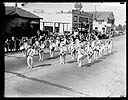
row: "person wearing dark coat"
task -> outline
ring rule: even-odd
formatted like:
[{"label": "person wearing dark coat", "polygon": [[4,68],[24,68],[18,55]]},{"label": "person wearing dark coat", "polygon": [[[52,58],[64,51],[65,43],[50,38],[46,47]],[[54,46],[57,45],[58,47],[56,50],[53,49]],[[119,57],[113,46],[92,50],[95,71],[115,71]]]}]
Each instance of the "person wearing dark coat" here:
[{"label": "person wearing dark coat", "polygon": [[14,45],[15,41],[11,39],[10,42],[10,47],[9,47],[12,52],[14,48]]},{"label": "person wearing dark coat", "polygon": [[9,51],[9,41],[8,38],[5,42],[6,53],[7,52]]},{"label": "person wearing dark coat", "polygon": [[16,51],[18,51],[20,47],[20,42],[17,38],[15,42],[16,42]]}]

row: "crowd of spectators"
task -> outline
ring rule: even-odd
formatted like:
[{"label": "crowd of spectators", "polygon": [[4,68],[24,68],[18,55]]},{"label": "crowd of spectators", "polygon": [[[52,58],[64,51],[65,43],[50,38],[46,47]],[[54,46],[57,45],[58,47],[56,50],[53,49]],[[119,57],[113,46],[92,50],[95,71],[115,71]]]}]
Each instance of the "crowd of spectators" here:
[{"label": "crowd of spectators", "polygon": [[47,47],[48,45],[49,47],[49,42],[50,44],[49,40],[55,43],[55,42],[59,41],[60,42],[64,40],[65,38],[66,40],[67,45],[71,39],[72,38],[74,42],[76,38],[80,40],[81,42],[84,41],[94,40],[97,36],[99,39],[108,38],[108,36],[106,35],[104,35],[96,31],[91,31],[93,32],[89,34],[87,33],[82,32],[77,30],[73,33],[69,35],[57,35],[53,33],[51,33],[47,31],[42,31],[38,30],[36,35],[28,38],[29,37],[24,38],[26,37],[21,37],[23,38],[19,39],[15,37],[11,37],[11,39],[8,39],[8,37],[5,41],[5,52],[19,51],[20,47],[21,46],[26,42],[28,43],[26,44],[33,45],[37,40],[40,43],[45,42]]}]

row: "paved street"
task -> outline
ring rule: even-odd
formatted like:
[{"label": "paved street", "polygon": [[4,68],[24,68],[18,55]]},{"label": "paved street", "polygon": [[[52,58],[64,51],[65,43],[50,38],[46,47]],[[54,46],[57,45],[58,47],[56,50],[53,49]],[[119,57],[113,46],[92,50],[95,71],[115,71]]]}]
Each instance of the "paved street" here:
[{"label": "paved street", "polygon": [[55,52],[55,54],[53,58],[49,58],[49,53],[45,54],[45,60],[43,61],[38,61],[38,56],[34,56],[34,68],[32,69],[27,69],[26,58],[20,53],[13,54],[7,55],[5,57],[5,97],[15,96],[16,97],[36,96],[47,97],[55,96],[59,97],[63,96],[78,97],[94,97],[101,96],[99,97],[116,96],[126,96],[126,36],[125,35],[116,37],[113,38],[114,46],[112,50],[112,53],[99,59],[91,64],[91,65],[86,64],[86,60],[82,61],[82,67],[80,68],[77,67],[77,62],[72,61],[71,57],[69,54],[66,59],[66,64],[63,65],[59,64],[59,58],[58,53],[60,52]]}]

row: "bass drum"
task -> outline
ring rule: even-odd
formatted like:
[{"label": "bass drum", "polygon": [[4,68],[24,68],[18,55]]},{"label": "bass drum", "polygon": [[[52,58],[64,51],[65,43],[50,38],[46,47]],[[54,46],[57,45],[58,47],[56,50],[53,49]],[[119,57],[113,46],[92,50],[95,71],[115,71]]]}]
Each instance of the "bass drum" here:
[{"label": "bass drum", "polygon": [[21,45],[20,50],[25,50],[24,46],[22,46]]}]

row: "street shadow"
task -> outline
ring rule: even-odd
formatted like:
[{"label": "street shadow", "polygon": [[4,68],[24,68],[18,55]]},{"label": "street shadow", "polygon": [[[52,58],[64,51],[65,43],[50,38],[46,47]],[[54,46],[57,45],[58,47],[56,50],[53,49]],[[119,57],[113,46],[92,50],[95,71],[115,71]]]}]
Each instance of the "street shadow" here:
[{"label": "street shadow", "polygon": [[102,59],[106,59],[106,57],[107,57],[114,54],[115,53],[119,52],[117,51],[112,51],[112,52],[106,55],[105,55],[97,60],[92,62],[93,63],[87,63],[89,64],[82,65],[82,67],[86,66],[87,67],[91,67],[91,65],[93,65],[102,61]]},{"label": "street shadow", "polygon": [[58,55],[56,56],[55,56],[47,58],[47,60],[54,59],[58,58],[60,56]]},{"label": "street shadow", "polygon": [[70,51],[69,53],[68,51],[67,55],[71,55]]},{"label": "street shadow", "polygon": [[23,57],[19,57],[11,55],[5,55],[8,57],[13,57],[17,58],[21,58]]},{"label": "street shadow", "polygon": [[106,54],[108,55],[105,55],[98,59],[106,59],[106,57],[107,57],[114,54],[118,52],[119,51],[111,51],[113,52]]},{"label": "street shadow", "polygon": [[90,67],[95,64],[100,62],[103,61],[99,59],[92,62],[93,63],[88,63],[81,66],[82,67],[87,66],[85,67]]},{"label": "street shadow", "polygon": [[72,60],[72,61],[65,62],[67,63],[71,63],[78,62],[76,60]]},{"label": "street shadow", "polygon": [[50,66],[52,65],[50,64],[42,64],[40,65],[34,66],[33,68],[39,67]]},{"label": "street shadow", "polygon": [[50,85],[56,87],[60,88],[71,91],[77,93],[82,94],[88,96],[90,96],[88,94],[84,94],[84,93],[73,90],[72,88],[66,87],[62,85],[56,84],[45,80],[41,80],[39,79],[26,76],[20,73],[12,72],[8,71],[5,71],[5,72],[13,74],[19,77],[27,79],[38,82]]}]

